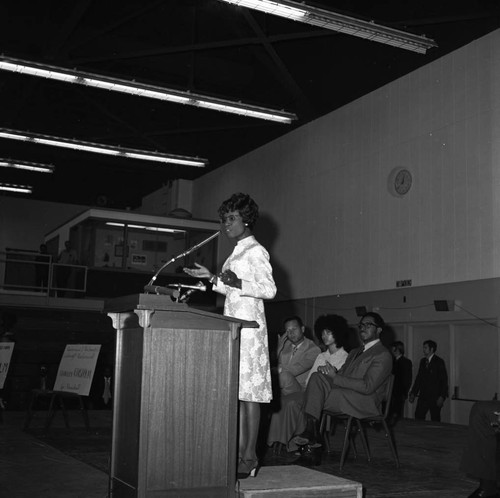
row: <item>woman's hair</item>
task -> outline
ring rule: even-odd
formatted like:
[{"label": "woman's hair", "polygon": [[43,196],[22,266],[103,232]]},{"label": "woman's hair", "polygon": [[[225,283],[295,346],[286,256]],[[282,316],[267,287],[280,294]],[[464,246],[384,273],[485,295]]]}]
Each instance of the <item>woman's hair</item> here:
[{"label": "woman's hair", "polygon": [[319,316],[314,325],[315,334],[320,340],[323,329],[331,331],[335,341],[336,346],[339,348],[344,346],[347,340],[349,328],[348,324],[345,318],[339,315],[330,314]]},{"label": "woman's hair", "polygon": [[232,211],[238,211],[244,223],[247,224],[250,229],[252,229],[259,216],[259,209],[256,203],[249,195],[241,193],[236,193],[222,203],[218,210],[219,217],[222,219],[225,214]]}]

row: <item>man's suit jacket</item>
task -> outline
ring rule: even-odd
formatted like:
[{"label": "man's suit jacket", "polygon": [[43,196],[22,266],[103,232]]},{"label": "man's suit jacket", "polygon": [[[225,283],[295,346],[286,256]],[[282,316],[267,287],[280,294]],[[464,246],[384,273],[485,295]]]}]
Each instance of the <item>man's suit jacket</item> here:
[{"label": "man's suit jacket", "polygon": [[362,418],[380,414],[382,403],[386,389],[386,383],[392,371],[392,354],[379,342],[363,353],[363,348],[357,348],[351,351],[343,366],[332,380],[334,386],[325,404],[325,408],[343,412],[358,418]]},{"label": "man's suit jacket", "polygon": [[419,396],[420,399],[433,403],[441,396],[445,399],[448,397],[448,377],[445,363],[443,359],[434,354],[428,366],[427,367],[426,357],[421,359],[417,376],[410,392],[415,396]]},{"label": "man's suit jacket", "polygon": [[313,365],[316,358],[321,352],[320,348],[311,340],[305,337],[304,340],[293,355],[293,344],[288,340],[283,340],[280,345],[279,362],[279,366],[281,366],[282,370],[288,372],[294,376],[299,384],[304,388],[310,370]]},{"label": "man's suit jacket", "polygon": [[394,379],[393,394],[393,398],[406,399],[412,383],[412,361],[404,356],[400,356],[399,358],[394,360],[393,369]]}]

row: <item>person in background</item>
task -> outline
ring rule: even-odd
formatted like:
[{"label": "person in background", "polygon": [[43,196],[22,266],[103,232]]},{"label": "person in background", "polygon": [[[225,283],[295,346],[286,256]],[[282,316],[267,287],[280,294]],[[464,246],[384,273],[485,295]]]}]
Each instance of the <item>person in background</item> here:
[{"label": "person in background", "polygon": [[74,276],[74,269],[69,265],[74,265],[78,264],[78,255],[76,250],[71,245],[70,241],[65,241],[65,249],[62,250],[58,257],[58,262],[60,266],[57,267],[57,287],[58,285],[60,295],[70,297],[73,293],[66,290],[72,285],[72,280]]},{"label": "person in background", "polygon": [[224,315],[259,323],[257,328],[242,328],[240,334],[239,405],[239,418],[238,479],[256,475],[259,465],[256,449],[260,423],[260,403],[269,403],[272,399],[272,389],[264,299],[273,299],[277,290],[274,281],[268,251],[253,237],[252,230],[258,218],[259,210],[258,205],[248,194],[236,193],[222,203],[218,211],[223,232],[228,238],[236,243],[232,253],[225,262],[219,274],[214,274],[204,266],[195,262],[195,268],[183,268],[186,273],[196,278],[205,278],[212,284],[214,291],[225,295]]},{"label": "person in background", "polygon": [[309,372],[314,362],[321,350],[312,340],[305,337],[305,327],[301,318],[297,316],[288,317],[284,322],[285,334],[282,336],[278,345],[278,365],[276,372],[279,379],[280,395],[284,396],[304,390]]},{"label": "person in background", "polygon": [[285,333],[280,337],[278,345],[278,366],[272,369],[273,387],[279,390],[279,400],[280,409],[272,414],[268,437],[268,444],[274,446],[275,453],[280,453],[292,434],[288,435],[287,420],[291,409],[288,405],[293,405],[296,400],[300,400],[306,384],[306,380],[313,364],[321,350],[312,340],[305,337],[305,327],[301,318],[297,316],[292,316],[284,320]]},{"label": "person in background", "polygon": [[448,396],[448,376],[444,360],[436,355],[437,343],[432,340],[426,340],[423,344],[423,351],[424,357],[421,359],[417,375],[409,396],[410,403],[413,403],[416,397],[419,397],[415,411],[415,419],[420,420],[425,420],[427,412],[430,412],[431,421],[441,421],[441,410],[445,400]]},{"label": "person in background", "polygon": [[92,409],[112,409],[113,403],[113,365],[105,365],[97,367],[96,369],[89,396]]},{"label": "person in background", "polygon": [[395,424],[404,414],[404,407],[412,382],[412,364],[411,360],[404,356],[405,352],[404,343],[400,341],[394,341],[391,346],[391,352],[393,356],[393,370],[394,380],[391,403],[389,411],[389,424]]},{"label": "person in background", "polygon": [[35,283],[37,290],[42,292],[48,290],[48,285],[49,265],[51,257],[48,253],[47,244],[40,244],[39,248],[39,252],[35,258]]}]

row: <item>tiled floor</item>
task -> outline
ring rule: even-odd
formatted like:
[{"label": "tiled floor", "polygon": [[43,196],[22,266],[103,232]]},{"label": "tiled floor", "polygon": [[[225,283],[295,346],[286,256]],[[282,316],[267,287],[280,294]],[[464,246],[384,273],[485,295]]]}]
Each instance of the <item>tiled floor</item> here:
[{"label": "tiled floor", "polygon": [[[2,468],[0,494],[1,498],[106,498],[108,491],[107,469],[111,436],[111,413],[103,411],[89,412],[91,428],[90,434],[84,430],[81,418],[78,413],[71,414],[71,429],[65,429],[60,413],[56,418],[48,435],[43,434],[43,411],[36,415],[29,432],[23,432],[24,413],[5,412],[5,422],[0,427],[0,463]],[[476,483],[462,474],[458,469],[466,428],[462,426],[405,420],[399,423],[394,432],[401,464],[400,468],[396,469],[383,433],[370,429],[369,436],[373,460],[368,464],[359,444],[357,460],[350,454],[341,474],[338,468],[342,429],[332,439],[332,454],[323,454],[322,463],[313,469],[364,484],[364,498],[453,498],[466,497],[476,488]],[[263,458],[263,466],[293,464],[296,456],[276,456],[268,449]]]}]

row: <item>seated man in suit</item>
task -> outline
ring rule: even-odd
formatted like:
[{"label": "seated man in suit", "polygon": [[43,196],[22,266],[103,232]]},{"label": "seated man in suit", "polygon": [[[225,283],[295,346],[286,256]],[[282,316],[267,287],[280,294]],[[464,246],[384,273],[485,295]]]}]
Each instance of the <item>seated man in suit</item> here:
[{"label": "seated man in suit", "polygon": [[465,473],[479,480],[479,487],[468,498],[498,498],[500,495],[497,490],[497,464],[496,460],[497,450],[497,435],[499,431],[500,413],[500,401],[493,400],[491,401],[481,401],[477,402],[472,406],[469,418],[468,435],[461,462],[460,469]]},{"label": "seated man in suit", "polygon": [[279,342],[278,347],[278,363],[277,372],[279,380],[280,393],[281,397],[297,392],[302,391],[305,387],[307,378],[310,370],[313,365],[316,358],[321,351],[319,347],[311,340],[305,337],[305,327],[301,318],[297,316],[293,316],[284,320],[284,328],[285,332]]},{"label": "seated man in suit", "polygon": [[317,372],[312,374],[307,386],[305,395],[304,410],[306,418],[306,430],[294,439],[297,445],[308,445],[312,447],[319,445],[319,420],[324,409],[334,412],[340,412],[354,417],[361,418],[380,414],[386,384],[392,371],[392,355],[382,344],[379,337],[385,325],[381,316],[373,312],[367,312],[361,319],[359,325],[359,333],[363,346],[352,349],[340,371],[328,364],[318,368]]}]

